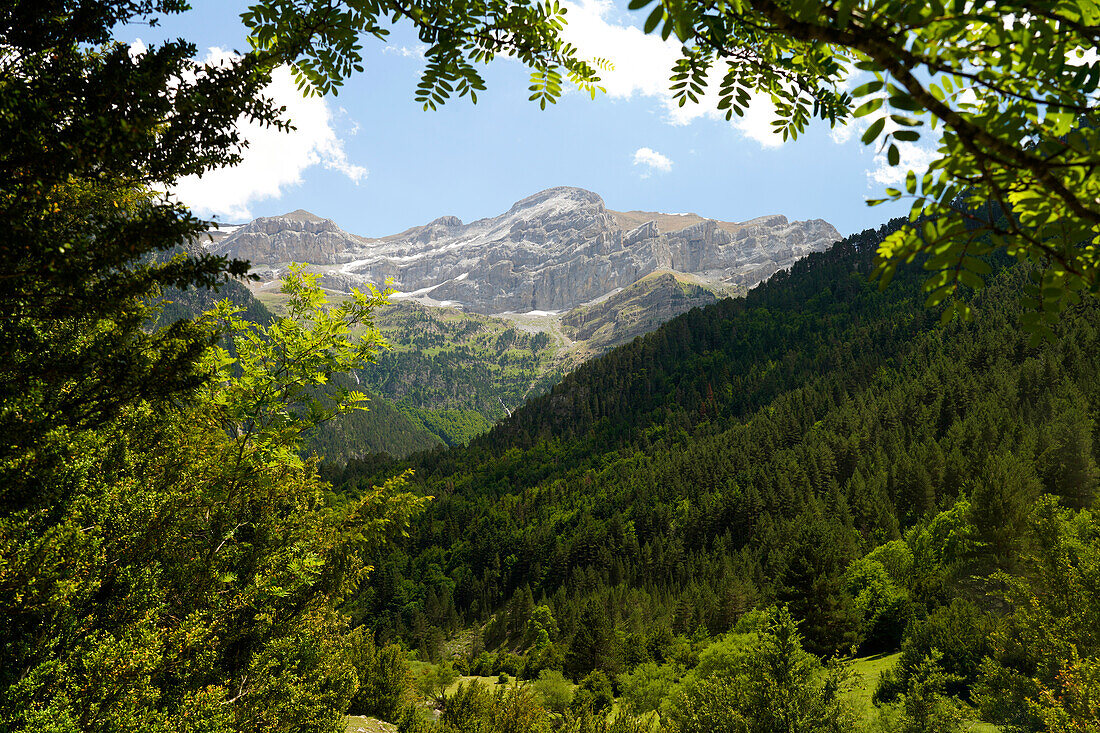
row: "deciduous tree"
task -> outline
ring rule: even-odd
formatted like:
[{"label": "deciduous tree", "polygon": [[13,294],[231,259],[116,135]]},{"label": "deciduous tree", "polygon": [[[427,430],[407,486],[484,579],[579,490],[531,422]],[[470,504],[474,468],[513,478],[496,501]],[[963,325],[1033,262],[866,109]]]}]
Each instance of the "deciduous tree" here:
[{"label": "deciduous tree", "polygon": [[937,147],[928,169],[903,172],[904,186],[887,189],[885,200],[911,200],[911,225],[890,236],[880,247],[877,274],[886,284],[899,265],[921,257],[930,274],[924,284],[930,304],[949,303],[944,316],[969,316],[971,308],[958,297],[961,287],[980,288],[991,269],[983,257],[998,250],[1036,265],[1034,280],[1025,286],[1023,325],[1034,333],[1047,335],[1059,312],[1098,287],[1100,269],[1100,123],[1100,64],[1094,52],[1100,38],[1100,5],[1091,0],[1083,3],[937,0],[919,3],[896,0],[737,0],[721,3],[673,0],[631,0],[630,8],[646,10],[645,31],[680,41],[683,51],[672,72],[672,89],[681,104],[701,99],[708,84],[718,83],[717,106],[729,117],[743,114],[756,94],[772,101],[776,110],[775,129],[784,139],[800,135],[815,116],[835,125],[867,120],[861,141],[877,147],[891,166],[901,165],[903,148],[921,141]]}]

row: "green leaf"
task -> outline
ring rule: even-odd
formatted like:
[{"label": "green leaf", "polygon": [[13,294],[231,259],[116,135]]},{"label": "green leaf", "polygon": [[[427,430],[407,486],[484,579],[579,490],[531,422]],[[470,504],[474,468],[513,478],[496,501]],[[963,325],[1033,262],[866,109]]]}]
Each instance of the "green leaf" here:
[{"label": "green leaf", "polygon": [[643,30],[645,34],[651,34],[663,18],[665,13],[663,5],[659,3],[657,5],[647,18],[644,24]]},{"label": "green leaf", "polygon": [[882,89],[884,82],[881,80],[873,80],[858,87],[851,93],[853,97],[860,97],[875,93]]},{"label": "green leaf", "polygon": [[864,144],[871,144],[879,135],[882,131],[885,125],[886,117],[880,117],[872,123],[868,129],[863,135],[861,139]]},{"label": "green leaf", "polygon": [[965,269],[960,269],[957,273],[958,279],[964,284],[976,290],[984,288],[985,284],[983,279],[969,270]]},{"label": "green leaf", "polygon": [[984,260],[968,255],[962,257],[961,265],[966,269],[979,275],[985,276],[992,273],[992,268],[990,264]]},{"label": "green leaf", "polygon": [[883,98],[872,98],[852,112],[854,117],[863,117],[876,111],[883,106]]}]

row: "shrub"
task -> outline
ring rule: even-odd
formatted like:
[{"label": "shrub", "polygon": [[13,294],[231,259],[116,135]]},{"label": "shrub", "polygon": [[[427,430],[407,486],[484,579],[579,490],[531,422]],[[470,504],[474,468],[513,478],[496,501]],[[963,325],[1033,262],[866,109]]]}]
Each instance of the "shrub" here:
[{"label": "shrub", "polygon": [[502,652],[497,655],[496,663],[493,671],[497,673],[505,673],[514,677],[518,677],[522,676],[526,664],[526,660],[523,656],[506,652]]},{"label": "shrub", "polygon": [[591,712],[596,713],[603,713],[610,710],[614,701],[611,681],[603,671],[597,670],[588,674],[580,683],[573,697],[571,708],[575,713]]},{"label": "shrub", "polygon": [[538,694],[546,708],[551,711],[560,714],[565,712],[569,708],[574,696],[573,687],[559,670],[542,670],[539,675],[538,680],[533,683],[532,688]]},{"label": "shrub", "polygon": [[669,696],[675,684],[675,672],[671,667],[658,665],[652,661],[637,666],[633,672],[620,677],[626,704],[633,712],[641,714],[658,709],[662,701]]},{"label": "shrub", "polygon": [[938,664],[948,679],[945,690],[948,694],[969,699],[971,688],[977,680],[983,660],[993,652],[991,638],[997,626],[997,619],[971,602],[957,598],[949,605],[937,609],[926,618],[912,623],[902,644],[902,654],[898,664],[896,680],[885,679],[875,696],[882,701],[890,701],[899,692],[909,687],[910,678],[925,659],[939,652]]},{"label": "shrub", "polygon": [[351,714],[371,716],[395,723],[401,715],[403,709],[411,702],[409,694],[410,671],[403,650],[394,644],[378,649],[368,633],[357,633],[349,651],[359,680],[359,686],[348,709]]},{"label": "shrub", "polygon": [[481,652],[470,665],[470,673],[474,675],[487,677],[493,674],[496,661],[495,655],[488,652]]}]

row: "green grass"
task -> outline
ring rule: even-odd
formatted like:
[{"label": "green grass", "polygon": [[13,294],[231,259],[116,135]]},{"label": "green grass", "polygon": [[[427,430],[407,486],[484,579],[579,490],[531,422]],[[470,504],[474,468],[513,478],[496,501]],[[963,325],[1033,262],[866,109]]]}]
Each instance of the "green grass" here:
[{"label": "green grass", "polygon": [[[497,676],[461,676],[447,688],[447,694],[451,695],[457,690],[460,684],[469,684],[476,681],[480,683],[491,691],[503,685],[499,684]],[[511,683],[515,681],[515,677],[510,677]]]},{"label": "green grass", "polygon": [[979,721],[967,721],[963,723],[965,729],[974,733],[999,733],[1001,729],[997,726],[993,724]]},{"label": "green grass", "polygon": [[900,653],[886,655],[876,655],[853,660],[849,665],[852,676],[844,696],[865,721],[874,718],[875,710],[871,700],[881,673],[895,665],[900,657]]},{"label": "green grass", "polygon": [[347,733],[396,733],[397,729],[395,725],[373,718],[362,716],[346,716],[346,729]]},{"label": "green grass", "polygon": [[[849,665],[852,676],[843,696],[858,713],[865,723],[872,721],[877,713],[872,700],[881,673],[895,665],[900,658],[900,653],[887,655],[877,655],[854,659]],[[964,721],[964,729],[976,733],[999,733],[1000,729],[995,725],[979,721]]]}]

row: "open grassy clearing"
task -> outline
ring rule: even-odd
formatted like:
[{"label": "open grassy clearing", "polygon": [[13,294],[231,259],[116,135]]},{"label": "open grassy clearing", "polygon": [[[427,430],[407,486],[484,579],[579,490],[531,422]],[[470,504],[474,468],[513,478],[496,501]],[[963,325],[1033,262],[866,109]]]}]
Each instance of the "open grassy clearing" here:
[{"label": "open grassy clearing", "polygon": [[[887,655],[877,655],[854,659],[849,665],[852,676],[844,696],[858,713],[864,722],[871,722],[876,716],[876,708],[871,701],[881,673],[894,666],[900,659],[900,653]],[[964,729],[975,733],[998,733],[1001,729],[993,724],[972,720],[964,721]]]},{"label": "open grassy clearing", "polygon": [[887,655],[877,655],[853,660],[849,665],[852,676],[844,696],[847,700],[859,713],[863,719],[868,720],[875,716],[875,708],[871,701],[881,673],[894,666],[900,658],[900,653]]},{"label": "open grassy clearing", "polygon": [[346,716],[346,729],[347,733],[397,733],[397,726],[377,719],[363,716]]}]

